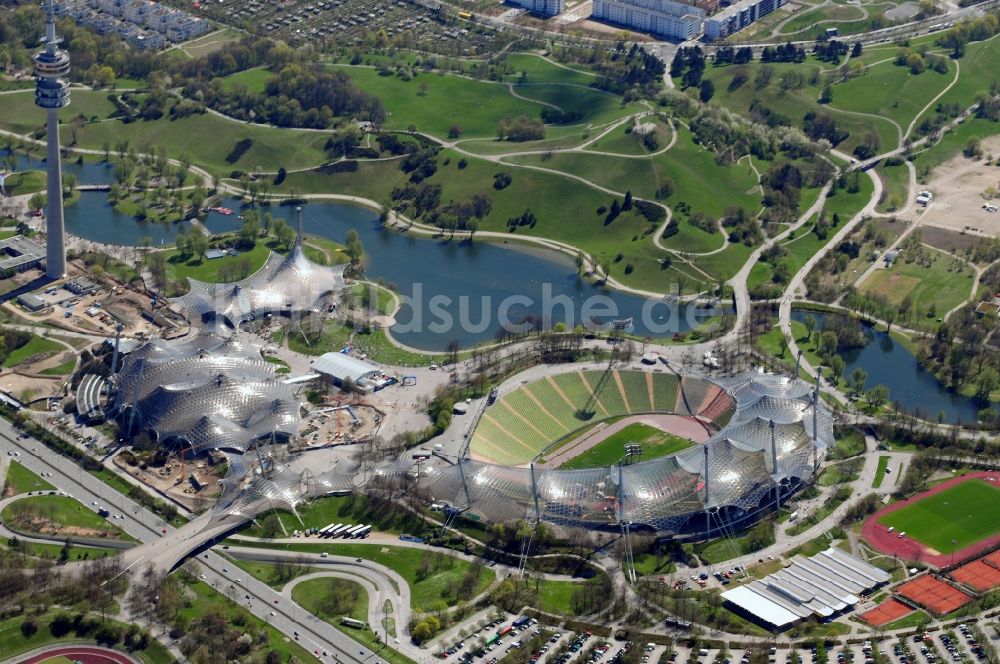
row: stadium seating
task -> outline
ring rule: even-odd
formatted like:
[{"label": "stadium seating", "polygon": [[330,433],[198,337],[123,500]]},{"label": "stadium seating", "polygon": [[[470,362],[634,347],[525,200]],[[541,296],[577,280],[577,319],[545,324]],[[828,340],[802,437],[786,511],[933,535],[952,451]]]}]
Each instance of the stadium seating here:
[{"label": "stadium seating", "polygon": [[625,391],[625,395],[629,408],[629,412],[647,412],[652,410],[652,406],[649,392],[648,377],[652,375],[645,372],[621,371],[619,375]]},{"label": "stadium seating", "polygon": [[88,421],[95,421],[105,418],[100,401],[100,397],[107,385],[106,379],[95,374],[87,374],[82,378],[77,390],[77,412]]},{"label": "stadium seating", "polygon": [[[502,464],[517,465],[529,463],[553,444],[586,427],[588,423],[578,418],[577,411],[587,402],[602,374],[601,370],[566,373],[536,381],[509,392],[487,409],[473,436],[472,451]],[[610,417],[652,412],[675,413],[679,381],[677,375],[623,370],[608,382],[599,397],[591,423]],[[732,402],[721,389],[705,381],[693,380],[688,386],[688,392],[698,399],[692,406],[696,413],[701,406],[705,416],[710,417],[732,408]],[[619,382],[627,394],[627,402],[623,397]],[[653,400],[650,399],[649,380],[652,384]]]},{"label": "stadium seating", "polygon": [[677,393],[677,389],[679,381],[677,376],[672,374],[653,373],[653,389],[654,399],[653,408],[658,411],[667,412],[672,412],[676,409]]}]

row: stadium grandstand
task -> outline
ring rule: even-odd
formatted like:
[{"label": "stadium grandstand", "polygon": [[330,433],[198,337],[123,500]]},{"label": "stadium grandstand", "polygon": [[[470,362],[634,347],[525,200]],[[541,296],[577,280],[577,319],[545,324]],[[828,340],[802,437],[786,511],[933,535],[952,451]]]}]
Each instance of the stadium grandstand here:
[{"label": "stadium grandstand", "polygon": [[560,442],[601,420],[625,416],[655,413],[695,417],[707,427],[709,434],[715,433],[728,422],[735,408],[735,401],[723,388],[703,379],[686,377],[682,380],[673,374],[623,370],[616,370],[594,404],[592,417],[582,418],[579,413],[595,390],[601,375],[601,371],[577,371],[548,377],[508,392],[485,411],[472,438],[471,451],[476,457],[508,465],[518,465],[531,462]]},{"label": "stadium grandstand", "polygon": [[582,426],[574,413],[598,380],[597,372],[571,372],[515,388],[487,409],[473,435],[471,450],[476,458],[461,458],[456,463],[426,468],[420,482],[432,499],[466,509],[476,518],[494,522],[518,518],[592,528],[611,528],[623,522],[662,533],[687,534],[718,532],[756,518],[815,477],[820,457],[833,441],[832,419],[811,386],[799,380],[755,372],[713,382],[692,378],[681,381],[669,374],[618,372],[599,397],[595,411],[611,416],[629,415],[632,402],[703,419],[706,413],[720,413],[720,420],[704,422],[716,432],[705,442],[672,455],[630,464],[577,470],[540,468],[530,462],[543,450]]}]

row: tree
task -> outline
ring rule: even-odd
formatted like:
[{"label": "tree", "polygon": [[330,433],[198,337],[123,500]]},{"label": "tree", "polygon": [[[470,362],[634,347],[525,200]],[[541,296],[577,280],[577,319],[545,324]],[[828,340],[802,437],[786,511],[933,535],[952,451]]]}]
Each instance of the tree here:
[{"label": "tree", "polygon": [[835,355],[830,358],[830,363],[831,379],[834,384],[838,383],[845,367],[845,363],[843,359],[840,355]]},{"label": "tree", "polygon": [[803,320],[803,324],[806,329],[807,333],[807,339],[811,339],[813,332],[816,328],[817,323],[816,318],[812,315],[808,313]]},{"label": "tree", "polygon": [[830,103],[833,99],[832,87],[829,85],[825,85],[818,100],[820,104],[826,104]]},{"label": "tree", "polygon": [[200,259],[208,248],[208,238],[199,226],[194,226],[190,231],[188,235],[188,242],[191,254],[197,259]]},{"label": "tree", "polygon": [[851,55],[852,58],[860,57],[863,51],[863,47],[861,41],[856,41],[853,45]]},{"label": "tree", "polygon": [[715,89],[714,83],[709,79],[705,79],[701,81],[699,88],[699,98],[702,102],[706,103],[710,101],[714,95]]},{"label": "tree", "polygon": [[980,373],[977,381],[976,398],[984,402],[989,401],[991,394],[1000,384],[1000,375],[996,370],[991,367],[985,367]]},{"label": "tree", "polygon": [[71,173],[64,173],[62,176],[62,195],[64,199],[71,196],[77,185],[77,178],[75,174]]},{"label": "tree", "polygon": [[860,367],[854,369],[851,373],[849,382],[852,390],[855,395],[861,395],[864,391],[866,381],[868,376],[866,370]]},{"label": "tree", "polygon": [[40,192],[37,192],[31,196],[28,201],[28,207],[33,211],[39,210],[45,207],[47,202],[46,200],[46,196]]},{"label": "tree", "polygon": [[866,400],[872,408],[877,409],[888,401],[889,397],[889,388],[883,384],[879,384],[867,392],[865,396]]},{"label": "tree", "polygon": [[779,351],[779,356],[783,358],[789,343],[787,337],[783,333],[779,335],[778,342]]},{"label": "tree", "polygon": [[628,211],[632,209],[633,205],[633,198],[631,190],[627,190],[625,194],[624,200],[621,209],[623,211]]},{"label": "tree", "polygon": [[462,128],[457,124],[453,124],[450,128],[448,134],[448,138],[453,139],[459,138],[462,134]]},{"label": "tree", "polygon": [[362,243],[356,230],[350,229],[347,234],[345,245],[345,251],[349,257],[352,265],[358,265],[361,261],[364,255],[364,249]]}]

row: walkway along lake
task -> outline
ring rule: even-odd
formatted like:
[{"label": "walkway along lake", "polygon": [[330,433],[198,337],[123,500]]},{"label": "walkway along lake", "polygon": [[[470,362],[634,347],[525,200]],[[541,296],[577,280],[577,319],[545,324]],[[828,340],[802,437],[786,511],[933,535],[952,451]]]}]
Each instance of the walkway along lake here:
[{"label": "walkway along lake", "polygon": [[[480,241],[472,243],[458,236],[451,241],[412,236],[382,227],[374,210],[354,204],[330,202],[304,204],[303,220],[306,233],[343,243],[350,228],[357,231],[366,251],[366,277],[393,285],[404,301],[391,335],[402,343],[421,350],[444,351],[453,340],[465,349],[495,339],[502,317],[517,325],[529,317],[546,318],[549,324],[608,324],[611,320],[633,319],[632,334],[662,339],[691,329],[698,320],[712,318],[712,312],[691,307],[692,320],[688,320],[688,307],[603,288],[580,279],[572,258],[551,250],[520,245]],[[138,246],[148,237],[156,247],[173,243],[179,233],[189,231],[190,223],[165,224],[140,222],[111,208],[105,192],[81,192],[78,203],[66,209],[65,222],[68,233],[100,243]],[[111,165],[66,163],[66,172],[74,172],[80,184],[107,183],[114,179]],[[203,225],[214,234],[238,229],[242,223],[238,216],[210,213]],[[294,207],[271,205],[271,214],[295,226]],[[19,169],[44,169],[44,162],[21,156]],[[220,205],[239,211],[242,204],[235,199],[224,199]],[[670,283],[664,283],[663,291],[669,291]]]}]

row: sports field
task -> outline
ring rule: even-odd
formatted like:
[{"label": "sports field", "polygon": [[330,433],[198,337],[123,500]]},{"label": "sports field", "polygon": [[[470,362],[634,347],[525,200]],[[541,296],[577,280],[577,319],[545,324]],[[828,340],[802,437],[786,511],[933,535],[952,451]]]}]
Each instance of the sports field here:
[{"label": "sports field", "polygon": [[633,443],[641,444],[643,454],[636,460],[646,460],[676,453],[693,445],[692,441],[654,426],[642,423],[631,423],[559,467],[566,469],[590,468],[616,464],[622,457],[625,444]]},{"label": "sports field", "polygon": [[881,517],[877,523],[887,527],[894,527],[897,533],[905,531],[906,535],[938,553],[942,553],[960,550],[976,542],[1000,533],[1000,509],[995,508],[1000,502],[1000,489],[985,481],[975,479],[956,484]]},{"label": "sports field", "polygon": [[[687,378],[682,383],[673,373],[615,370],[584,417],[579,413],[600,382],[602,371],[574,371],[544,378],[516,388],[505,394],[485,411],[473,435],[470,450],[474,457],[506,465],[526,464],[544,453],[551,453],[556,445],[605,420],[633,415],[665,413],[686,416],[698,415],[706,421],[723,422],[731,410],[732,401],[721,388],[707,381]],[[593,461],[586,466],[598,466],[616,462],[621,453],[621,443],[594,444]],[[565,455],[557,461],[551,458],[552,465],[561,465],[571,460]],[[585,467],[576,463],[571,467]]]}]

